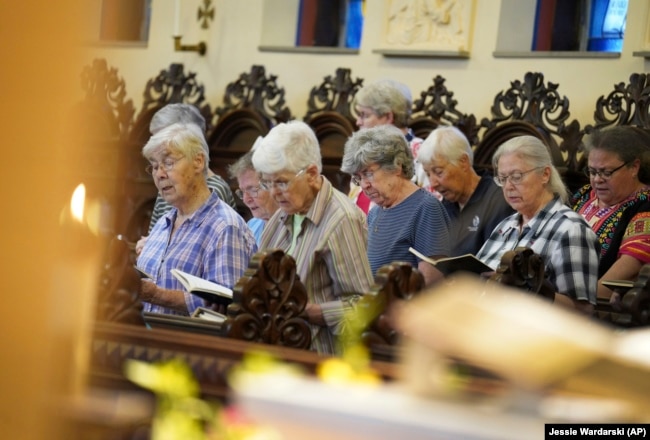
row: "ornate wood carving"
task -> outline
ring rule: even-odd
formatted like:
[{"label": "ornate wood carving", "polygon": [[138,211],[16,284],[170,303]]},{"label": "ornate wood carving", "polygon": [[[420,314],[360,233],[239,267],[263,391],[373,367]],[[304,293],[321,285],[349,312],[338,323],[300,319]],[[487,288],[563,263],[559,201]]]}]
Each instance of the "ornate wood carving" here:
[{"label": "ornate wood carving", "polygon": [[[231,394],[227,379],[230,369],[239,364],[246,353],[253,351],[264,351],[285,362],[299,365],[309,374],[313,374],[319,364],[327,358],[315,352],[275,346],[255,344],[249,342],[220,337],[162,329],[147,330],[137,326],[108,323],[96,323],[94,330],[89,373],[92,386],[112,389],[138,389],[135,385],[124,377],[124,364],[129,358],[147,362],[156,362],[176,358],[183,360],[190,366],[200,384],[202,396],[223,399]],[[370,366],[380,373],[385,380],[396,379],[395,365],[375,361]]]},{"label": "ornate wood carving", "polygon": [[347,68],[337,68],[334,77],[327,75],[319,86],[316,86],[311,89],[307,105],[308,109],[304,119],[308,123],[313,116],[322,112],[334,112],[343,116],[349,120],[354,128],[355,118],[352,113],[351,105],[355,95],[363,84],[363,79],[357,78],[353,80],[351,77],[351,69]]},{"label": "ornate wood carving", "polygon": [[595,124],[586,126],[585,130],[588,134],[592,129],[615,125],[632,125],[648,129],[650,129],[650,74],[644,73],[635,73],[631,75],[627,84],[621,82],[615,85],[613,90],[607,96],[601,95],[597,100],[594,115]]},{"label": "ornate wood carving", "polygon": [[500,264],[496,271],[489,279],[490,282],[494,282],[517,288],[548,299],[552,301],[555,295],[555,289],[545,276],[545,265],[543,259],[530,248],[519,247],[513,250],[508,251],[502,256]]},{"label": "ornate wood carving", "polygon": [[107,250],[106,261],[101,273],[97,301],[97,320],[139,325],[143,327],[145,323],[142,314],[142,304],[139,299],[140,283],[140,278],[133,266],[133,262],[129,245],[120,235],[111,240]]},{"label": "ornate wood carving", "polygon": [[[94,133],[95,137],[101,137],[102,140],[125,139],[132,127],[135,110],[132,100],[126,98],[126,87],[124,79],[118,76],[117,69],[113,67],[109,68],[105,59],[94,59],[91,65],[84,67],[81,74],[81,86],[85,96],[81,105],[85,117],[95,117],[94,123],[100,122],[100,134]],[[99,125],[93,124],[93,130],[97,129]]]},{"label": "ornate wood carving", "polygon": [[228,318],[223,325],[224,334],[229,337],[249,341],[290,347],[308,349],[311,343],[311,327],[302,316],[308,299],[306,290],[296,273],[296,267],[294,259],[280,250],[271,250],[257,253],[250,262],[249,267],[235,286],[233,302],[227,309]]},{"label": "ornate wood carving", "polygon": [[410,299],[424,288],[424,279],[421,273],[410,264],[405,262],[394,262],[380,268],[375,277],[375,282],[369,295],[365,295],[358,303],[357,307],[365,309],[365,313],[370,313],[377,316],[361,336],[363,342],[372,352],[375,358],[385,360],[394,360],[393,348],[399,343],[399,334],[392,324],[389,315],[393,304],[399,301],[405,301]]},{"label": "ornate wood carving", "polygon": [[183,64],[177,63],[172,63],[167,70],[161,70],[157,76],[148,80],[143,93],[143,105],[137,119],[131,139],[140,142],[140,147],[149,139],[149,123],[154,113],[161,108],[170,103],[184,103],[193,105],[199,109],[206,121],[206,132],[210,132],[212,112],[209,104],[205,103],[204,86],[196,81],[196,73],[192,72],[185,73]]},{"label": "ornate wood carving", "polygon": [[271,123],[286,122],[292,118],[290,110],[285,104],[285,90],[277,85],[277,75],[271,75],[267,77],[264,66],[258,65],[253,65],[249,73],[242,73],[237,80],[228,84],[225,91],[225,95],[223,99],[224,105],[217,108],[216,115],[220,117],[235,109],[248,108],[256,111]]},{"label": "ornate wood carving", "polygon": [[492,119],[485,118],[481,119],[481,126],[484,130],[481,141],[475,151],[475,162],[486,168],[491,168],[490,164],[493,153],[500,144],[512,137],[524,134],[537,136],[547,144],[554,164],[564,176],[569,188],[573,190],[587,182],[581,172],[580,155],[584,149],[582,142],[583,132],[577,119],[569,122],[570,115],[568,98],[559,94],[558,85],[550,82],[545,83],[543,74],[536,72],[527,72],[523,81],[516,80],[511,82],[510,88],[497,94],[491,108]]},{"label": "ornate wood carving", "polygon": [[337,68],[335,76],[327,75],[321,84],[312,88],[308,101],[308,110],[303,120],[313,129],[320,144],[323,166],[323,174],[332,182],[335,187],[345,193],[349,192],[349,182],[350,176],[340,171],[341,162],[346,141],[356,130],[356,121],[353,114],[352,103],[355,95],[363,84],[363,79],[357,78],[352,80],[350,68]]},{"label": "ornate wood carving", "polygon": [[429,86],[427,90],[421,92],[420,97],[414,101],[412,112],[412,121],[410,125],[416,136],[425,139],[431,131],[441,124],[457,126],[467,137],[471,145],[478,145],[478,133],[481,128],[473,114],[465,114],[456,109],[457,101],[453,97],[454,93],[448,90],[444,83],[447,80],[438,74],[433,80],[433,84]]}]

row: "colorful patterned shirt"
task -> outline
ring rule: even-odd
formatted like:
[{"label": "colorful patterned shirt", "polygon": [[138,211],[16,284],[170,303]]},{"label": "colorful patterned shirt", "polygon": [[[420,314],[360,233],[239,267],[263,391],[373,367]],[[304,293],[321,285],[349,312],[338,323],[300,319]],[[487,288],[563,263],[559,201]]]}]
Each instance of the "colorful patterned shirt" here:
[{"label": "colorful patterned shirt", "polygon": [[597,235],[600,243],[600,253],[599,276],[603,276],[620,255],[628,255],[640,261],[644,264],[650,263],[650,188],[644,188],[614,206],[603,208],[599,207],[597,195],[590,185],[586,185],[573,196],[573,209],[585,218]]}]

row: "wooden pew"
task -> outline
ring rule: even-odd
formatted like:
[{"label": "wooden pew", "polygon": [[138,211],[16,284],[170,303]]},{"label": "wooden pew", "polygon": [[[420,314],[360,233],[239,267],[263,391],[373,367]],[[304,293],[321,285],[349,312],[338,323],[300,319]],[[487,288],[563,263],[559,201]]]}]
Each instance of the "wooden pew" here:
[{"label": "wooden pew", "polygon": [[[250,150],[258,136],[263,136],[277,123],[289,121],[292,117],[291,112],[285,103],[285,90],[277,84],[277,75],[267,75],[264,65],[252,65],[250,72],[243,72],[238,78],[227,85],[224,95],[222,105],[216,107],[212,120],[214,128],[208,135],[207,139],[210,150],[210,168],[228,181],[228,167]],[[236,197],[239,212],[246,219],[250,218],[250,212],[243,202]],[[229,182],[234,195],[237,186],[236,182]]]},{"label": "wooden pew", "polygon": [[553,162],[571,191],[575,191],[589,181],[581,170],[580,156],[584,148],[582,141],[584,133],[578,120],[570,120],[569,99],[558,91],[559,85],[549,82],[545,82],[543,74],[538,72],[527,72],[522,80],[511,81],[509,88],[497,94],[492,105],[490,118],[483,118],[480,124],[482,129],[479,142],[475,149],[475,167],[492,170],[491,161],[493,154],[502,143],[515,136],[528,135],[540,138],[548,146]]},{"label": "wooden pew", "polygon": [[[135,110],[132,100],[128,99],[125,81],[118,74],[117,69],[110,67],[104,59],[95,59],[88,65],[83,67],[81,74],[81,85],[83,97],[79,103],[71,109],[65,130],[72,136],[79,136],[87,148],[82,156],[78,158],[80,172],[85,184],[88,199],[109,202],[128,199],[128,190],[123,183],[123,172],[129,161],[127,150],[129,134],[132,128]],[[129,215],[128,202],[108,205],[102,220],[105,229],[118,230],[123,227],[124,219]]]},{"label": "wooden pew", "polygon": [[650,129],[650,74],[646,73],[631,73],[628,83],[622,82],[614,85],[614,89],[606,95],[602,95],[597,99],[594,114],[594,123],[586,126],[584,130],[588,133],[594,129],[618,125],[630,125],[646,129]]},{"label": "wooden pew", "polygon": [[319,142],[323,165],[323,173],[332,183],[336,188],[345,193],[349,192],[350,176],[340,171],[345,142],[357,129],[356,120],[353,115],[352,102],[357,91],[362,87],[363,79],[357,78],[352,80],[350,68],[338,68],[334,76],[328,75],[319,85],[312,88],[307,102],[308,109],[303,119],[314,131]]},{"label": "wooden pew", "polygon": [[472,146],[478,144],[478,134],[481,127],[477,122],[476,117],[472,114],[464,113],[457,109],[458,101],[453,98],[454,93],[447,88],[445,84],[446,79],[439,75],[433,78],[433,83],[425,90],[420,92],[420,97],[413,101],[411,121],[409,125],[416,136],[425,139],[430,133],[434,129],[441,125],[451,125],[456,127],[463,132]]},{"label": "wooden pew", "polygon": [[[117,237],[110,246],[101,279],[102,288],[98,299],[97,320],[92,337],[90,383],[99,388],[136,389],[123,375],[124,363],[129,359],[153,362],[179,357],[190,365],[200,383],[203,395],[224,399],[228,394],[227,374],[248,352],[263,350],[286,362],[301,364],[309,374],[327,357],[308,350],[312,331],[302,315],[307,301],[306,290],[296,275],[295,261],[282,251],[274,250],[258,253],[251,262],[249,267],[234,289],[234,301],[228,308],[226,321],[221,326],[213,326],[212,333],[193,328],[187,318],[175,322],[171,316],[164,326],[157,325],[147,330],[141,312],[142,306],[138,296],[140,279],[128,258],[128,244]],[[373,365],[387,381],[397,376],[396,365],[377,361]]]}]

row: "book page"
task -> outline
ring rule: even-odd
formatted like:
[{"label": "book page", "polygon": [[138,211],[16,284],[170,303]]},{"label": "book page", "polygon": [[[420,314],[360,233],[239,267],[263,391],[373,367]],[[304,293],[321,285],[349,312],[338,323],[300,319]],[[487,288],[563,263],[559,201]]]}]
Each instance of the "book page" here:
[{"label": "book page", "polygon": [[198,307],[191,315],[193,318],[197,318],[220,323],[224,322],[226,320],[226,316],[222,314],[206,308],[202,307]]},{"label": "book page", "polygon": [[479,275],[488,272],[493,272],[493,269],[488,266],[472,254],[467,254],[454,257],[441,258],[437,260],[434,260],[422,254],[413,248],[409,248],[409,251],[422,260],[427,262],[433,265],[445,275],[450,275],[456,272],[463,271],[473,273]]},{"label": "book page", "polygon": [[201,278],[184,272],[177,269],[172,269],[171,272],[183,285],[191,294],[194,291],[213,293],[213,294],[228,298],[232,298],[233,293],[231,289],[213,282]]}]

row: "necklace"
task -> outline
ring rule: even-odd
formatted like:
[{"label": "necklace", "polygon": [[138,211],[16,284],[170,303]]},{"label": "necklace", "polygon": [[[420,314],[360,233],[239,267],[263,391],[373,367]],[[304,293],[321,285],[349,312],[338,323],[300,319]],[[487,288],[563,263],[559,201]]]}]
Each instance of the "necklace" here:
[{"label": "necklace", "polygon": [[386,208],[380,207],[374,223],[373,229],[375,233],[378,232],[379,228],[379,223],[385,212],[387,212],[393,207]]}]

